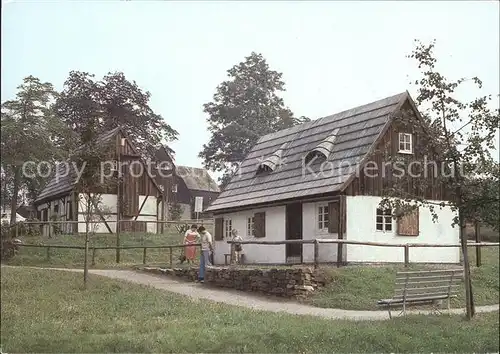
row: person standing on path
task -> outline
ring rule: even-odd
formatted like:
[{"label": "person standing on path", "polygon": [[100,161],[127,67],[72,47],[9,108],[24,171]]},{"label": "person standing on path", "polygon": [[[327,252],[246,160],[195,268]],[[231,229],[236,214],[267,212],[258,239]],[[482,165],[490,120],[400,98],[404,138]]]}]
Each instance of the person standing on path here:
[{"label": "person standing on path", "polygon": [[194,260],[196,256],[196,246],[193,245],[196,244],[200,237],[199,233],[197,231],[197,225],[192,224],[191,229],[190,229],[186,231],[184,238],[184,242],[182,242],[186,245],[184,248],[185,256],[188,263],[194,263]]},{"label": "person standing on path", "polygon": [[200,282],[204,282],[205,270],[206,266],[211,264],[210,259],[210,255],[213,251],[212,235],[206,230],[204,226],[200,226],[198,230],[199,235],[200,233],[201,241],[200,265],[198,278]]}]

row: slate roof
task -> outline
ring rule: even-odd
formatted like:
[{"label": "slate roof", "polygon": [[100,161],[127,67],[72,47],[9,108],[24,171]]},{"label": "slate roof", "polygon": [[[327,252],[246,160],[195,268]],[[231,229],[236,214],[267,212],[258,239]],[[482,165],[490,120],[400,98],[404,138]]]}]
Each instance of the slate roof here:
[{"label": "slate roof", "polygon": [[[242,163],[234,176],[224,190],[205,211],[218,211],[238,207],[279,201],[341,191],[348,180],[354,174],[364,158],[374,149],[376,141],[384,128],[391,120],[392,114],[399,110],[405,101],[410,98],[408,91],[377,101],[270,134],[261,137]],[[311,167],[312,173],[307,168],[304,158],[313,151],[324,154],[329,164],[322,174],[315,175],[319,170],[319,163]],[[256,174],[260,164],[273,171]],[[278,162],[276,156],[281,157]]]},{"label": "slate roof", "polygon": [[176,175],[183,179],[186,185],[189,190],[194,190],[214,192],[220,192],[219,187],[209,174],[207,170],[202,168],[198,168],[183,166],[176,166]]},{"label": "slate roof", "polygon": [[[34,204],[39,204],[46,200],[50,200],[62,196],[66,195],[72,191],[77,175],[73,165],[71,162],[71,157],[69,159],[56,165],[54,169],[55,170],[49,182],[34,202]],[[103,144],[103,146],[111,141],[120,130],[119,126],[109,131],[100,134],[96,139],[97,144]],[[75,154],[82,148],[77,148],[74,153]]]}]

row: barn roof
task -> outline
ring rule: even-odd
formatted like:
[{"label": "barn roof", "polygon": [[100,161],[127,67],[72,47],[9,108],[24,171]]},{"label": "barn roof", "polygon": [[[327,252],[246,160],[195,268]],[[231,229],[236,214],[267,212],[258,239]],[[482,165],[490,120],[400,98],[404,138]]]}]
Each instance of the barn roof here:
[{"label": "barn roof", "polygon": [[[74,166],[71,162],[71,158],[70,158],[64,162],[59,163],[55,168],[51,178],[46,186],[34,202],[34,204],[39,204],[45,201],[54,199],[66,195],[71,192],[76,181],[77,175]],[[121,132],[122,136],[127,137],[127,134],[119,127],[118,127],[100,134],[96,139],[96,145],[100,145],[104,148],[107,144],[111,144],[118,133]],[[81,147],[75,150],[74,155],[83,148]],[[161,191],[158,187],[153,178],[153,182],[157,187]]]},{"label": "barn roof", "polygon": [[[407,91],[377,101],[273,133],[261,137],[247,156],[230,182],[214,202],[206,210],[214,211],[254,205],[341,191],[372,150],[381,133],[389,123],[393,114],[398,111],[406,100],[411,99]],[[315,154],[326,158],[327,163],[323,164],[324,170],[320,174],[320,164],[313,159],[312,164],[308,165],[308,158],[314,158]]]},{"label": "barn roof", "polygon": [[189,190],[194,190],[214,192],[220,192],[219,188],[206,169],[200,168],[191,167],[183,166],[176,166],[176,175],[183,179],[186,185]]}]

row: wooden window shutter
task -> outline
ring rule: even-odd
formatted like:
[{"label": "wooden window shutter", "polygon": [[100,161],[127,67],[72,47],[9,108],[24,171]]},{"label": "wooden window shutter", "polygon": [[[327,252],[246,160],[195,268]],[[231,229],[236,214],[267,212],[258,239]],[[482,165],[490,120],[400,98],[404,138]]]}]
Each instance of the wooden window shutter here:
[{"label": "wooden window shutter", "polygon": [[222,218],[215,218],[215,231],[214,240],[219,241],[223,240],[223,231],[224,219]]},{"label": "wooden window shutter", "polygon": [[398,235],[405,236],[419,236],[419,212],[418,207],[410,212],[402,216],[397,219],[397,231]]},{"label": "wooden window shutter", "polygon": [[265,212],[259,212],[254,214],[254,237],[259,238],[261,238],[265,237],[266,225],[266,220],[265,216],[266,216]]},{"label": "wooden window shutter", "polygon": [[339,232],[340,208],[340,203],[336,202],[332,202],[328,204],[328,209],[329,221],[328,232],[331,233],[337,233]]}]

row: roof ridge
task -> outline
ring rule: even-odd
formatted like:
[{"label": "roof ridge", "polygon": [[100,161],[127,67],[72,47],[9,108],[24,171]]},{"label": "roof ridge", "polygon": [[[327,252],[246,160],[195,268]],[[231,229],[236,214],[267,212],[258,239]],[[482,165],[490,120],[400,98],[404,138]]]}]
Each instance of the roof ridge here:
[{"label": "roof ridge", "polygon": [[[399,97],[397,102],[392,103],[395,104],[400,101],[404,97],[410,97],[408,91],[403,91],[403,92],[373,101],[369,103],[356,106],[350,108],[342,111],[336,112],[330,115],[319,117],[308,122],[306,122],[287,128],[271,133],[269,133],[260,137],[256,144],[261,143],[266,140],[264,138],[280,133],[306,126],[306,125],[315,123],[323,119],[329,118],[333,118],[335,116],[340,115],[355,109],[364,108],[375,104],[384,101],[394,98]],[[309,128],[305,128],[297,131],[297,132],[290,134],[290,135],[298,133]],[[365,112],[361,112],[357,114],[362,114]],[[284,136],[289,135],[285,134]]]}]

